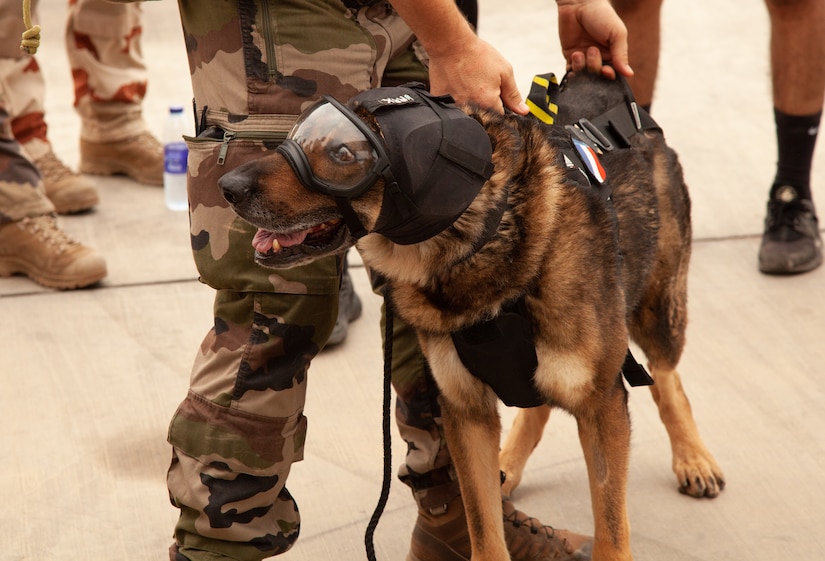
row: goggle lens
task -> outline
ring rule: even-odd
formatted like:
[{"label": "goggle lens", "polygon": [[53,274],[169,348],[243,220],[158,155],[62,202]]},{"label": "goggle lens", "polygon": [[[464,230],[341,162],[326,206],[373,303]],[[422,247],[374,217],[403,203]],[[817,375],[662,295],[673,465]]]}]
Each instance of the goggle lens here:
[{"label": "goggle lens", "polygon": [[311,168],[312,175],[325,184],[345,189],[355,187],[365,180],[375,169],[379,158],[375,148],[362,131],[334,105],[324,100],[308,110],[296,122],[288,136],[299,146]]}]

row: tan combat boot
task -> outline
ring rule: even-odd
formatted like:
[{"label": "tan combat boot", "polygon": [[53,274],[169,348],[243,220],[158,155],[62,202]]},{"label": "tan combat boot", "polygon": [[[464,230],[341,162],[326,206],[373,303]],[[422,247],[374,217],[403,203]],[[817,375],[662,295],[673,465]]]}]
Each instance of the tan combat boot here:
[{"label": "tan combat boot", "polygon": [[93,142],[81,138],[80,145],[81,157],[80,172],[97,175],[126,175],[137,181],[145,184],[163,186],[164,155],[161,143],[150,132],[143,132],[136,136],[118,142]]},{"label": "tan combat boot", "polygon": [[60,214],[71,214],[86,211],[97,205],[99,201],[97,189],[90,180],[74,172],[59,160],[53,152],[50,151],[43,156],[34,161],[41,174],[47,196]]},{"label": "tan combat boot", "polygon": [[72,239],[58,227],[55,216],[51,215],[43,215],[0,225],[0,277],[7,277],[16,273],[22,273],[43,286],[60,289],[71,289],[85,287],[100,281],[108,274],[104,259],[94,250],[87,247]]},{"label": "tan combat boot", "polygon": [[[582,561],[591,559],[592,538],[563,530],[556,530],[517,510],[510,501],[502,499],[505,539],[512,561]],[[414,529],[407,561],[470,561],[470,543],[462,500],[460,496],[448,502],[444,511],[434,515],[430,510],[420,508]]]}]

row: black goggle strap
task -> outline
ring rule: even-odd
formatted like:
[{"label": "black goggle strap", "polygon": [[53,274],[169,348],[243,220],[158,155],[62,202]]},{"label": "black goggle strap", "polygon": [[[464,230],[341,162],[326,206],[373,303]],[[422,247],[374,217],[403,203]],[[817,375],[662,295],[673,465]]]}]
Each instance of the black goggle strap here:
[{"label": "black goggle strap", "polygon": [[[389,197],[401,216],[405,220],[410,219],[418,213],[418,209],[408,196],[401,191],[388,165],[387,166],[381,171],[381,175],[384,181],[385,199]],[[351,198],[339,195],[334,197],[337,206],[342,215],[345,223],[352,234],[357,240],[369,233],[363,225],[357,214],[351,205]]]},{"label": "black goggle strap", "polygon": [[342,196],[335,196],[334,199],[346,225],[352,235],[357,239],[364,237],[368,232],[364,227],[351,205],[351,201],[349,198]]}]

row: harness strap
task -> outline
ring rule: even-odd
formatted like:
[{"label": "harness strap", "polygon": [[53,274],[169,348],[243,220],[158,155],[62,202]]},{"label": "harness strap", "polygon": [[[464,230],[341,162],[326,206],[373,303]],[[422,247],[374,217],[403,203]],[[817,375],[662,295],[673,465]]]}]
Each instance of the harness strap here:
[{"label": "harness strap", "polygon": [[[623,148],[630,148],[630,138],[638,132],[646,130],[662,130],[645,109],[639,106],[632,98],[626,100],[625,104],[617,105],[591,121],[582,118],[578,123],[586,134],[593,135],[592,139],[606,151],[611,151],[614,147]],[[602,144],[607,140],[608,146]]]},{"label": "harness strap", "polygon": [[629,348],[628,348],[625,360],[623,364],[621,372],[625,379],[631,387],[654,385],[654,380],[643,366],[635,358]]},{"label": "harness strap", "polygon": [[558,106],[556,102],[560,87],[557,79],[553,72],[548,74],[536,75],[533,79],[531,88],[526,100],[526,103],[530,109],[530,113],[546,124],[553,125],[558,114]]},{"label": "harness strap", "polygon": [[474,241],[470,255],[474,255],[490,241],[494,238],[498,231],[498,227],[505,212],[509,206],[508,198],[509,194],[509,189],[504,189],[502,196],[495,208],[486,216],[484,224],[484,230],[479,238]]},{"label": "harness strap", "polygon": [[524,295],[516,300],[503,305],[499,315],[493,318],[462,329],[451,334],[453,343],[461,361],[472,374],[487,384],[506,405],[524,408],[533,407],[547,403],[533,380],[538,363],[531,323],[531,319]]},{"label": "harness strap", "polygon": [[[645,109],[637,104],[633,93],[624,77],[618,75],[617,79],[624,89],[624,101],[592,120],[582,119],[567,127],[573,135],[590,144],[601,151],[610,151],[616,148],[630,148],[630,138],[638,132],[649,130],[663,130]],[[553,72],[535,76],[526,102],[533,116],[548,125],[554,124],[558,115],[557,98],[568,76],[565,76],[560,85]]]}]

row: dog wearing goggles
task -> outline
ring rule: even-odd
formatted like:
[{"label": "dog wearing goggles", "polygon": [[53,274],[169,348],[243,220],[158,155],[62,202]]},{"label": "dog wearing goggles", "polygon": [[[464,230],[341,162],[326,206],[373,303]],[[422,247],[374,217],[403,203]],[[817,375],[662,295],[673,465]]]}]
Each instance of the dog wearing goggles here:
[{"label": "dog wearing goggles", "polygon": [[[575,416],[588,472],[595,530],[591,558],[598,561],[631,560],[630,531],[625,498],[630,442],[630,424],[623,375],[631,337],[645,353],[655,384],[651,388],[672,443],[673,467],[685,492],[714,497],[725,483],[722,473],[700,438],[676,369],[684,346],[688,265],[691,247],[690,201],[678,161],[659,130],[641,130],[629,136],[618,134],[620,147],[580,140],[600,135],[584,125],[611,108],[628,102],[623,84],[584,73],[566,77],[561,86],[557,124],[549,126],[533,118],[452,105],[415,87],[383,88],[360,94],[344,105],[327,98],[305,111],[284,143],[273,153],[235,169],[219,181],[225,197],[237,214],[260,229],[255,237],[256,260],[265,267],[291,267],[356,246],[368,268],[386,279],[394,311],[414,328],[442,395],[444,430],[458,476],[471,540],[473,561],[509,561],[502,525],[500,465],[517,484],[528,455],[539,439],[550,407],[560,407]],[[486,378],[484,363],[508,364],[510,326],[515,324],[530,344],[524,347],[526,370],[526,397],[511,396],[516,404],[547,405],[522,409],[499,459],[501,429],[497,403],[523,373],[500,371],[496,382]],[[479,359],[469,348],[480,341],[483,351],[506,355],[496,362]]]}]

